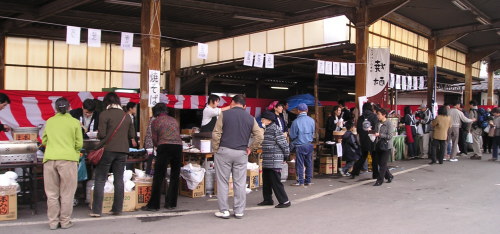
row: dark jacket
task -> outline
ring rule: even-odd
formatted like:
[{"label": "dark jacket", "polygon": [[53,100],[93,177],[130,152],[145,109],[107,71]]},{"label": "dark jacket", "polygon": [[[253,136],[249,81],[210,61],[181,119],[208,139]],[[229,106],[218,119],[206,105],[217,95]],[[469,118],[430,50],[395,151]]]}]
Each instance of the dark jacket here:
[{"label": "dark jacket", "polygon": [[114,108],[109,109],[104,111],[100,114],[98,133],[98,138],[101,139],[101,144],[104,144],[113,133],[117,126],[118,126],[124,115],[126,115],[121,126],[111,140],[105,147],[105,151],[119,152],[124,153],[129,153],[129,139],[135,138],[135,130],[130,116],[126,114],[123,110]]},{"label": "dark jacket", "polygon": [[342,160],[347,161],[355,161],[359,159],[361,155],[361,150],[359,145],[354,134],[350,131],[346,131],[342,137]]},{"label": "dark jacket", "polygon": [[[76,108],[78,109],[74,109],[69,112],[73,118],[77,119],[82,125],[83,123],[83,109],[81,108]],[[99,121],[99,113],[98,111],[94,111],[92,116],[90,125],[91,127],[93,123],[93,128],[88,130],[97,131],[98,131]],[[82,127],[82,132],[85,139],[88,139],[88,137],[86,134],[86,133]]]},{"label": "dark jacket", "polygon": [[363,110],[363,114],[358,118],[357,125],[357,130],[359,137],[362,151],[373,151],[375,150],[375,146],[374,142],[372,142],[368,135],[369,134],[367,131],[363,130],[363,122],[366,118],[371,124],[372,128],[372,133],[374,133],[379,130],[378,129],[379,120],[373,111],[365,110]]},{"label": "dark jacket", "polygon": [[289,145],[283,133],[279,128],[276,123],[273,122],[265,128],[264,137],[262,144],[262,160],[263,158],[262,166],[263,168],[280,169],[282,168],[282,164],[284,160],[290,153],[289,149]]}]

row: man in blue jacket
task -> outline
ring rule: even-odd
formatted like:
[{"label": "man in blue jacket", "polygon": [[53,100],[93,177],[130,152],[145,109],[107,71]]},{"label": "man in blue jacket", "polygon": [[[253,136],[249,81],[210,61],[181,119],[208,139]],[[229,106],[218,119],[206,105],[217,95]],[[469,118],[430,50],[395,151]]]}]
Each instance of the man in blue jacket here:
[{"label": "man in blue jacket", "polygon": [[[298,178],[297,183],[291,184],[294,186],[307,186],[311,184],[311,180],[313,171],[312,157],[313,149],[314,149],[312,143],[315,132],[315,121],[311,117],[307,116],[308,108],[306,104],[302,103],[297,106],[299,114],[293,122],[289,132],[292,143],[296,151],[296,169]],[[304,178],[304,166],[305,168],[305,181]]]}]

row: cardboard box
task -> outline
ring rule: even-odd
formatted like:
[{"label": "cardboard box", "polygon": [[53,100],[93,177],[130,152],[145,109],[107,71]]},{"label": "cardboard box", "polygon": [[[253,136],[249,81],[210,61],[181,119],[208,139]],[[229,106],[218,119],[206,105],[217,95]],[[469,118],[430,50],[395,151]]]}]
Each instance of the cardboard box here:
[{"label": "cardboard box", "polygon": [[260,174],[260,167],[259,169],[253,170],[247,170],[247,177],[246,182],[249,186],[250,189],[258,188],[261,185],[259,184],[260,180],[259,176]]},{"label": "cardboard box", "polygon": [[320,164],[331,163],[333,163],[333,159],[330,155],[330,157],[321,157],[320,160]]},{"label": "cardboard box", "polygon": [[180,177],[179,192],[180,195],[192,198],[202,197],[205,196],[205,192],[204,179],[202,180],[194,190],[190,190],[187,185],[186,181],[184,178]]},{"label": "cardboard box", "polygon": [[332,173],[335,174],[338,172],[338,158],[339,160],[338,156],[333,156],[333,168]]},{"label": "cardboard box", "polygon": [[[124,192],[123,212],[128,212],[137,210],[136,209],[137,197],[136,190],[135,190],[131,192]],[[104,193],[103,202],[102,213],[111,213],[111,211],[114,199],[114,193]],[[91,194],[90,207],[92,209],[93,198],[93,194],[94,190],[91,190]]]},{"label": "cardboard box", "polygon": [[[229,197],[234,196],[234,191],[233,182],[232,175],[229,180],[229,190],[228,195]],[[217,183],[215,180],[214,187],[214,194],[217,195]]]},{"label": "cardboard box", "polygon": [[319,173],[322,174],[333,174],[333,163],[322,163],[320,164]]},{"label": "cardboard box", "polygon": [[297,180],[296,168],[295,167],[295,162],[287,162],[288,166],[288,180]]},{"label": "cardboard box", "polygon": [[0,187],[0,221],[9,220],[16,220],[17,218],[17,199],[16,186],[4,186]]},{"label": "cardboard box", "polygon": [[263,161],[261,158],[259,161],[259,185],[260,187],[263,186],[263,176],[262,178],[263,169],[262,165]]},{"label": "cardboard box", "polygon": [[143,207],[144,206],[146,206],[149,201],[151,197],[152,189],[152,182],[134,182],[136,183],[136,187],[135,187],[137,194],[137,198],[136,209],[139,209]]}]

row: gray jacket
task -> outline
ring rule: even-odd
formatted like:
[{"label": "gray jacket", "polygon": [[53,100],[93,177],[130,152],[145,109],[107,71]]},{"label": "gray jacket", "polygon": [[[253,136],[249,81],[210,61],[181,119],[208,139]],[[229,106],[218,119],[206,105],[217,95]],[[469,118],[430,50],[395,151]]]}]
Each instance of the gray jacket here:
[{"label": "gray jacket", "polygon": [[394,134],[394,126],[392,126],[392,123],[387,118],[385,122],[381,122],[379,128],[379,139],[385,139],[389,142],[388,146],[390,146],[387,148],[392,149],[393,147],[393,143],[392,139]]},{"label": "gray jacket", "polygon": [[284,160],[290,153],[289,149],[289,145],[283,133],[274,122],[266,127],[264,134],[264,139],[262,142],[262,160],[263,158],[262,166],[263,168],[280,169],[282,168],[282,164]]}]

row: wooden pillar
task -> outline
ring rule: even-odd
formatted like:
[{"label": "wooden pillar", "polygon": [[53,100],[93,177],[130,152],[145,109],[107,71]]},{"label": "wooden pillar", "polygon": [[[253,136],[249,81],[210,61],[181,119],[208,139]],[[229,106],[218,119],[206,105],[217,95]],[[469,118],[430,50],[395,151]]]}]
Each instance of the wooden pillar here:
[{"label": "wooden pillar", "polygon": [[213,76],[208,76],[210,77],[206,77],[205,82],[205,95],[208,96],[209,96],[210,92],[209,91],[209,86],[212,80],[213,80]]},{"label": "wooden pillar", "polygon": [[355,25],[356,31],[356,50],[355,89],[356,94],[355,98],[355,102],[358,103],[358,97],[362,96],[366,96],[367,56],[367,52],[369,44],[369,26],[367,23],[368,15],[368,11],[363,0],[361,3],[361,7],[357,9],[357,21]]},{"label": "wooden pillar", "polygon": [[0,90],[4,90],[5,88],[5,38],[6,40],[5,35],[6,34],[0,33]]},{"label": "wooden pillar", "polygon": [[468,110],[470,109],[470,105],[469,103],[472,99],[472,63],[473,63],[470,59],[466,58],[465,71],[465,81],[464,100],[464,107],[467,111]]},{"label": "wooden pillar", "polygon": [[141,147],[144,147],[144,141],[150,117],[150,113],[148,105],[149,79],[149,70],[160,70],[161,53],[160,36],[160,13],[161,5],[160,0],[142,0],[141,23],[141,33],[143,34],[141,37],[141,64],[140,87],[140,137]]},{"label": "wooden pillar", "polygon": [[[176,87],[178,78],[180,73],[181,59],[181,48],[171,48],[170,55],[170,68],[168,84],[168,94],[181,94],[177,92],[177,91]],[[180,125],[180,111],[176,108],[174,112],[174,117],[178,122]]]},{"label": "wooden pillar", "polygon": [[494,69],[491,63],[491,61],[488,65],[487,74],[488,72],[488,83],[487,100],[487,105],[494,105]]},{"label": "wooden pillar", "polygon": [[[433,108],[432,104],[433,94],[435,93],[434,90],[436,86],[436,79],[435,78],[437,74],[435,69],[436,65],[437,56],[436,55],[437,50],[436,47],[436,39],[431,37],[428,41],[428,53],[427,74],[427,104],[428,108]],[[437,98],[438,97],[434,97],[435,101],[437,102]],[[436,95],[437,96],[437,92]]]},{"label": "wooden pillar", "polygon": [[316,141],[314,142],[318,143],[319,141],[319,108],[318,104],[319,100],[318,94],[319,95],[318,89],[319,81],[319,74],[316,72],[314,80],[314,96],[315,104],[314,102],[315,118],[315,125]]}]

